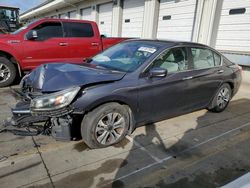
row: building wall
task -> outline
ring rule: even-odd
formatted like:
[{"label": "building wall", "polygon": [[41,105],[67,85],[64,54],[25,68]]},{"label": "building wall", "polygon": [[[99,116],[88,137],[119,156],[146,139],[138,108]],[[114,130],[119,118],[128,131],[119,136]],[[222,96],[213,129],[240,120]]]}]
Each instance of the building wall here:
[{"label": "building wall", "polygon": [[[241,58],[232,54],[244,54],[244,62],[250,62],[249,56],[250,52],[250,23],[249,18],[250,4],[250,0],[159,0],[70,0],[55,0],[54,3],[58,2],[58,6],[54,6],[48,11],[42,9],[32,14],[28,12],[21,16],[21,19],[28,20],[46,17],[58,17],[62,16],[71,19],[69,15],[73,15],[73,19],[89,19],[97,22],[102,34],[115,37],[128,37],[155,38],[175,40],[183,40],[203,43],[209,45],[231,55],[227,56],[240,64]],[[246,12],[238,14],[237,11],[243,11],[233,9],[244,8]],[[237,14],[231,14],[231,11],[236,11]]]}]

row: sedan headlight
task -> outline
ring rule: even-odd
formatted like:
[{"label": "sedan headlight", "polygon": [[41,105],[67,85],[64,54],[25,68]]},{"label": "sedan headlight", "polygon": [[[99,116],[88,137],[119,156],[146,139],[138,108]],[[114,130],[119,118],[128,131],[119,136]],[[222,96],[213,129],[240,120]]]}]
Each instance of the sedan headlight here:
[{"label": "sedan headlight", "polygon": [[80,89],[80,87],[73,87],[75,88],[70,88],[62,91],[50,94],[47,94],[43,96],[35,98],[32,100],[30,106],[31,110],[36,111],[41,111],[54,110],[62,108],[69,105],[73,100],[79,91]]}]

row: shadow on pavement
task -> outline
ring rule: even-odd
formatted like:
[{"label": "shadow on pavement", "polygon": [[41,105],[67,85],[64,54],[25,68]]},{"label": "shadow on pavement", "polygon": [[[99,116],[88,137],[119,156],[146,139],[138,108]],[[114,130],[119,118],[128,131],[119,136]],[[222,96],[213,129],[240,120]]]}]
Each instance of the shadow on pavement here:
[{"label": "shadow on pavement", "polygon": [[[160,134],[157,130],[155,124],[147,125],[145,128],[145,134],[135,136],[134,139],[133,146],[126,158],[118,158],[107,160],[101,164],[98,168],[75,173],[54,182],[55,187],[89,187],[93,186],[95,181],[97,181],[97,187],[105,187],[120,188],[127,187],[131,181],[126,178],[119,178],[129,173],[130,173],[133,168],[134,163],[130,163],[131,159],[139,161],[149,154],[143,150],[134,155],[134,151],[140,149],[133,149],[138,147],[138,143],[140,143],[143,136],[150,144],[143,146],[146,147],[151,145],[151,148],[157,148],[166,156],[172,156],[173,159],[181,161],[186,160],[195,156],[198,158],[205,154],[200,151],[203,148],[195,148],[195,150],[187,150],[192,147],[192,143],[188,142],[192,136],[192,132],[194,137],[196,132],[194,131],[203,127],[208,118],[218,117],[218,115],[207,112],[205,114],[197,118],[196,123],[196,128],[194,129],[187,130],[181,138],[169,147],[167,141],[162,139]],[[250,170],[249,164],[242,160],[238,165],[232,166],[223,166],[223,164],[214,167],[213,173],[207,173],[204,171],[197,175],[191,180],[187,177],[182,178],[178,178],[178,174],[174,182],[170,182],[166,179],[169,174],[165,176],[161,176],[160,180],[154,185],[150,187],[188,187],[186,188],[214,187],[222,186]],[[220,113],[220,121],[228,120],[250,113],[250,99],[241,99],[239,100],[232,101],[225,112]],[[88,149],[82,142],[75,145],[75,150],[81,152]],[[126,139],[113,147],[123,147],[130,142]],[[151,174],[141,175],[139,171],[136,175],[141,179],[146,178]],[[110,179],[105,176],[105,174],[115,173],[114,178]],[[241,160],[240,155],[233,156],[233,160]],[[231,113],[236,116],[231,116],[223,117],[227,113]],[[52,184],[46,184],[39,186],[34,187],[47,187]],[[205,127],[214,125],[216,121],[209,123]],[[161,161],[157,165],[162,166]],[[165,167],[167,171],[169,166]],[[100,177],[101,174],[101,178],[96,179],[96,177]],[[206,135],[198,135],[202,137]],[[137,159],[133,159],[136,155]],[[136,179],[139,183],[140,179]],[[143,183],[140,187],[144,187]],[[173,168],[174,164],[170,167]],[[165,125],[161,125],[162,128]]]},{"label": "shadow on pavement", "polygon": [[[229,182],[250,171],[250,163],[248,164],[242,161],[239,164],[225,167],[223,166],[216,166],[213,173],[206,174],[206,172],[202,172],[198,175],[191,181],[188,177],[182,178],[173,183],[166,182],[165,183],[163,179],[153,186],[151,187],[163,187],[184,188],[216,187],[224,185]],[[191,129],[186,131],[183,136],[180,140],[170,147],[167,146],[166,141],[164,145],[164,140],[162,140],[160,134],[157,132],[155,124],[148,125],[145,127],[147,140],[150,141],[153,147],[157,147],[166,153],[166,156],[172,156],[176,160],[184,160],[195,156],[199,158],[204,155],[198,147],[192,150],[188,150],[193,146],[188,142],[190,135],[192,140],[192,132],[196,130],[201,128],[208,117],[212,119],[213,113],[207,111],[204,115],[197,118],[197,125],[195,129]],[[223,119],[224,113],[231,112],[232,114],[245,115],[250,113],[250,99],[239,99],[231,102],[227,109],[227,112],[220,113],[221,119],[226,120],[235,118],[233,116]],[[126,180],[119,180],[120,177],[124,176],[124,168],[129,168],[129,164],[130,154],[129,154],[126,159],[129,163],[125,167],[120,167],[112,183],[104,187],[121,188],[126,187]],[[140,134],[133,139],[136,141],[142,136]],[[160,142],[158,143],[152,142],[156,138]],[[242,160],[234,156],[234,160]],[[141,155],[147,155],[147,154],[141,151]],[[215,123],[212,123],[205,126],[210,126]],[[141,178],[146,178],[145,176],[141,176]],[[144,188],[144,185],[139,186]],[[140,160],[140,158],[137,159]],[[223,165],[223,163],[220,164]]]}]

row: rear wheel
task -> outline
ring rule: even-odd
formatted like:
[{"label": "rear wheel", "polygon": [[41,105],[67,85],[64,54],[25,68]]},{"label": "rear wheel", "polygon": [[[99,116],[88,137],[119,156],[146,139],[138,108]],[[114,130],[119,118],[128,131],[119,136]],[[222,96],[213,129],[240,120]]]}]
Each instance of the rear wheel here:
[{"label": "rear wheel", "polygon": [[231,100],[232,89],[231,89],[230,85],[225,83],[225,84],[222,85],[216,94],[212,102],[212,103],[213,108],[208,110],[210,111],[215,112],[220,112],[224,111],[227,106],[228,105],[230,100]]},{"label": "rear wheel", "polygon": [[0,87],[3,87],[11,85],[14,81],[16,77],[17,72],[16,69],[15,65],[9,60],[8,59],[4,57],[0,57]]},{"label": "rear wheel", "polygon": [[109,146],[119,142],[125,137],[128,131],[129,123],[129,114],[128,110],[124,106],[117,103],[108,103],[103,105],[102,105],[85,115],[82,122],[81,127],[81,131],[82,137],[85,143],[91,148],[100,148]]}]

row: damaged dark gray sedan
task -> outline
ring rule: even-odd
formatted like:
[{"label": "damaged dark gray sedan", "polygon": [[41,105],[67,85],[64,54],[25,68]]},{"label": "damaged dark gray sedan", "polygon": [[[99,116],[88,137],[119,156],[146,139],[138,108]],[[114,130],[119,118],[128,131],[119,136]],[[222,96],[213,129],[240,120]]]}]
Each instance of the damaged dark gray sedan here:
[{"label": "damaged dark gray sedan", "polygon": [[38,123],[44,122],[43,131],[37,132],[50,134],[57,139],[72,140],[73,129],[78,130],[86,144],[91,148],[97,148],[109,146],[122,140],[126,135],[131,133],[137,126],[147,124],[205,108],[214,112],[220,112],[224,110],[233,96],[238,91],[241,81],[241,67],[231,62],[218,52],[207,46],[195,43],[151,40],[129,40],[112,47],[80,65],[54,63],[42,65],[23,78],[19,92],[23,100],[17,104],[15,109],[12,109],[13,116],[9,123],[13,126],[31,128]]}]

